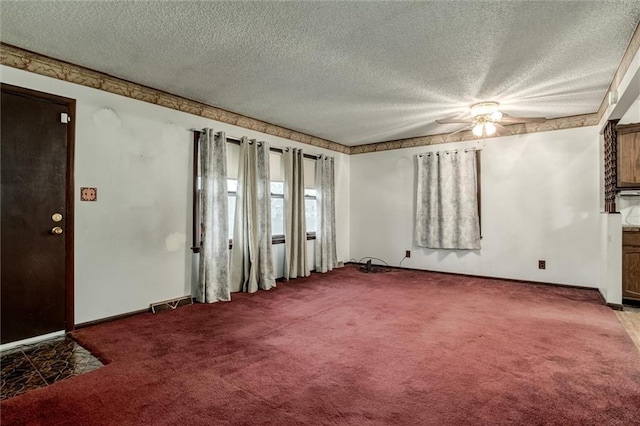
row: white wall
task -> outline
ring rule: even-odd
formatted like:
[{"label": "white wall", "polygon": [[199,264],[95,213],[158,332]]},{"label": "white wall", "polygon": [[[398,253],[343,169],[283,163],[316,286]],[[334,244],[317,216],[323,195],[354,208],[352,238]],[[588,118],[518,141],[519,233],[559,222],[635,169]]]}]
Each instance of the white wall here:
[{"label": "white wall", "polygon": [[[75,321],[80,323],[146,308],[154,302],[191,294],[194,257],[191,253],[191,183],[192,135],[187,129],[209,127],[223,131],[232,136],[246,136],[268,141],[273,146],[283,147],[288,146],[303,147],[307,153],[325,153],[336,158],[337,251],[339,260],[347,260],[349,256],[349,156],[150,104],[8,67],[0,66],[0,80],[5,83],[76,99],[77,113],[73,123],[76,130],[75,211]],[[79,189],[82,185],[98,187],[98,202],[79,202]],[[276,245],[277,262],[281,263],[283,249]]]},{"label": "white wall", "polygon": [[640,98],[637,98],[632,104],[622,117],[618,124],[623,124],[640,123]]},{"label": "white wall", "polygon": [[[351,256],[356,260],[369,255],[380,259],[397,266],[408,248],[412,250],[412,257],[403,261],[402,267],[593,287],[598,287],[599,273],[599,135],[596,127],[590,127],[489,139],[478,142],[468,142],[355,155],[351,157]],[[469,146],[482,147],[482,249],[477,251],[456,251],[432,250],[415,247],[413,235],[415,199],[415,154],[432,150],[444,150]],[[547,260],[546,270],[538,270],[539,259]]]},{"label": "white wall", "polygon": [[601,260],[599,289],[607,303],[618,304],[622,304],[622,246],[621,215],[615,214],[601,213],[601,222],[600,227],[601,231],[600,243],[601,247],[600,252]]}]

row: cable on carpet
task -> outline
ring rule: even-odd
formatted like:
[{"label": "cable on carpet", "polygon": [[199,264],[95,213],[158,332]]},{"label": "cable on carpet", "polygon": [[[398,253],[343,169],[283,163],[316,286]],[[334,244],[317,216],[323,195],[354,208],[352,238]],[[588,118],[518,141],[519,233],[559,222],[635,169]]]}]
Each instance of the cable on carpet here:
[{"label": "cable on carpet", "polygon": [[[364,259],[369,259],[365,264],[360,267],[360,272],[371,273],[384,273],[389,272],[392,270],[389,265],[385,260],[374,257],[366,256],[360,259],[358,262],[360,265]],[[371,260],[376,260],[384,263],[386,267],[382,267],[378,265],[373,265]]]}]

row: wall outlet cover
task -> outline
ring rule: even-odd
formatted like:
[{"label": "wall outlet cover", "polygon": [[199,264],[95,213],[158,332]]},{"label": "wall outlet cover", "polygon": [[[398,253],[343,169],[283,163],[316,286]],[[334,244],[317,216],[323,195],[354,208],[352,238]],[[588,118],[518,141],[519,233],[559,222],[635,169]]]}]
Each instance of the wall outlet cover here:
[{"label": "wall outlet cover", "polygon": [[546,261],[544,260],[539,260],[538,263],[538,268],[541,269],[546,269]]},{"label": "wall outlet cover", "polygon": [[97,201],[97,188],[93,187],[81,187],[80,190],[80,200],[83,201]]}]

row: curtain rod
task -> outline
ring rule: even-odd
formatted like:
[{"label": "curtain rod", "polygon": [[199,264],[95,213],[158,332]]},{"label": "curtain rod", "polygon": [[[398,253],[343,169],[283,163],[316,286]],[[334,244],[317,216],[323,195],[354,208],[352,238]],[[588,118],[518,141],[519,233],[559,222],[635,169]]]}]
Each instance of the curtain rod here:
[{"label": "curtain rod", "polygon": [[[453,149],[455,150],[439,151],[433,151],[416,154],[417,157],[428,156],[433,154],[434,155],[457,153],[461,150],[457,149]],[[463,148],[465,149],[460,149],[464,152],[474,151],[479,152],[477,151],[482,151],[482,149],[474,148]]]},{"label": "curtain rod", "polygon": [[[234,136],[226,136],[227,143],[231,143],[236,145],[240,145],[242,139]],[[270,145],[269,150],[272,152],[276,152],[282,154],[289,148],[285,148],[271,147]],[[308,159],[317,160],[321,155],[315,155],[311,154],[303,153],[303,157]],[[194,133],[203,133],[202,130],[195,129],[191,128],[187,130]]]}]

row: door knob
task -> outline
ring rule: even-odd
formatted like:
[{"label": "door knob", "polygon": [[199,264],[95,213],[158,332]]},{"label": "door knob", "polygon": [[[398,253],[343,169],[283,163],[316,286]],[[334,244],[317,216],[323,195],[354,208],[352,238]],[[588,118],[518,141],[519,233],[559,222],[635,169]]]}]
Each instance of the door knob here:
[{"label": "door knob", "polygon": [[59,235],[63,233],[63,229],[60,227],[56,226],[51,229],[51,233],[55,235]]},{"label": "door knob", "polygon": [[54,213],[51,217],[54,222],[58,222],[62,221],[63,217],[62,214],[58,213]]}]

